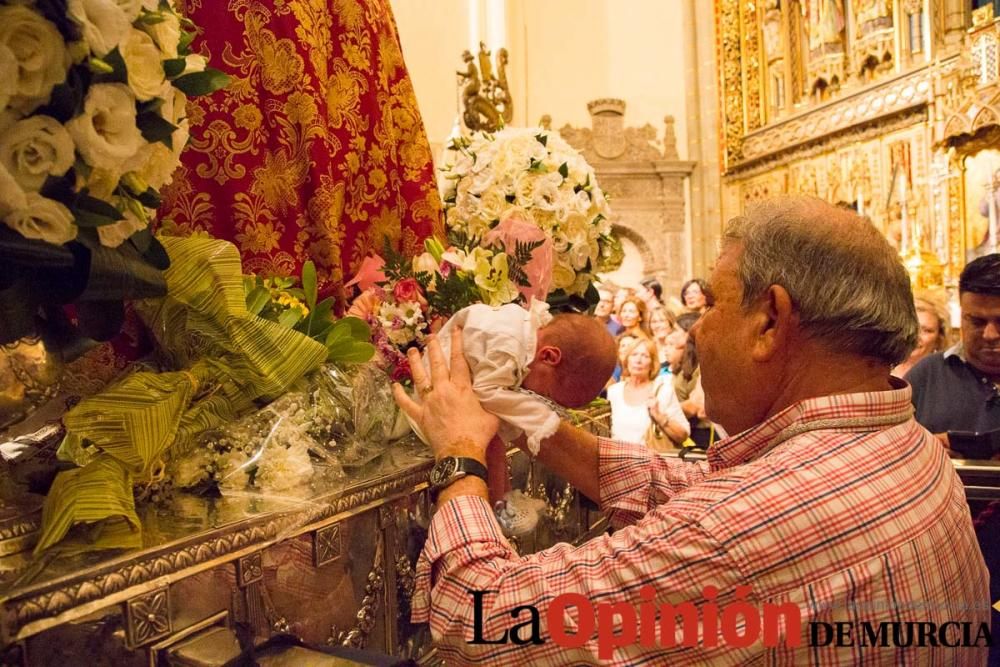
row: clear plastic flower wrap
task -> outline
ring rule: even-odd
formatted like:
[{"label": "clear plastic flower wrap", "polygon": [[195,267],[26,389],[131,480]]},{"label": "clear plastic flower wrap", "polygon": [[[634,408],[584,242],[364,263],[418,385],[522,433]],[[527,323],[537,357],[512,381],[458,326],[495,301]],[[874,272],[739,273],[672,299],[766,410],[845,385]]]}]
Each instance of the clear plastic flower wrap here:
[{"label": "clear plastic flower wrap", "polygon": [[310,427],[310,434],[344,467],[353,467],[363,465],[386,451],[396,432],[399,410],[392,396],[390,377],[373,362],[343,368],[333,365],[325,365],[310,376],[310,390],[315,418]]},{"label": "clear plastic flower wrap", "polygon": [[312,391],[294,391],[284,395],[264,408],[220,429],[209,431],[199,437],[198,446],[187,455],[176,459],[172,462],[169,474],[176,487],[189,488],[208,483],[217,485],[222,493],[250,489],[265,492],[285,492],[291,489],[308,487],[315,474],[343,477],[343,470],[326,445],[313,438],[316,425],[326,421],[318,418]]}]

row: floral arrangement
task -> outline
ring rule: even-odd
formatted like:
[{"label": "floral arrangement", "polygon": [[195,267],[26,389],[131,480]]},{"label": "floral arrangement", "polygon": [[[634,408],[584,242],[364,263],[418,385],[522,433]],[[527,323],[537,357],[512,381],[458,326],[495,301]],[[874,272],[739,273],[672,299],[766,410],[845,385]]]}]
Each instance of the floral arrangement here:
[{"label": "floral arrangement", "polygon": [[[224,86],[229,77],[206,66],[206,58],[189,50],[195,27],[175,10],[170,0],[0,0],[0,153],[0,249],[12,261],[0,269],[0,311],[10,316],[0,327],[0,343],[31,334],[40,305],[82,302],[84,307],[113,303],[120,314],[121,299],[163,295],[162,274],[170,260],[148,229],[160,202],[159,189],[168,184],[190,134],[185,109],[187,96],[207,94]],[[32,284],[53,285],[56,294],[32,288]],[[107,315],[100,311],[95,318],[80,314],[81,325]]]},{"label": "floral arrangement", "polygon": [[[540,230],[546,239],[552,239],[554,257],[551,269],[551,290],[555,293],[584,296],[599,273],[617,268],[622,260],[620,245],[612,236],[607,198],[599,186],[592,168],[581,155],[555,132],[536,128],[507,128],[494,135],[480,132],[453,142],[456,160],[442,170],[443,198],[449,239],[468,240],[458,246],[491,248],[501,239],[518,234],[523,225]],[[500,294],[509,303],[510,288]],[[502,267],[497,267],[496,274],[502,273]]]},{"label": "floral arrangement", "polygon": [[608,203],[589,164],[554,131],[510,128],[495,134],[479,133],[453,141],[452,148],[458,158],[441,171],[448,247],[436,239],[425,240],[425,252],[407,260],[387,245],[382,257],[368,257],[349,286],[355,284],[363,291],[349,312],[372,323],[373,341],[395,381],[409,380],[409,369],[403,351],[440,327],[449,316],[472,303],[484,303],[496,306],[514,302],[527,304],[534,298],[557,304],[575,300],[578,310],[598,301],[593,283],[597,273],[616,269],[622,261],[622,247],[611,234]]}]

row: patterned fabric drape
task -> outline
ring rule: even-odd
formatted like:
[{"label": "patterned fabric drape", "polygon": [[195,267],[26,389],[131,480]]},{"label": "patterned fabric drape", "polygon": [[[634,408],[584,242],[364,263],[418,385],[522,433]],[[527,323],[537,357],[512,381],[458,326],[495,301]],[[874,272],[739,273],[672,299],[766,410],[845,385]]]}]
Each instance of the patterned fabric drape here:
[{"label": "patterned fabric drape", "polygon": [[[344,307],[343,283],[369,251],[381,252],[385,237],[406,254],[417,253],[424,238],[432,234],[444,235],[430,149],[401,51],[397,31],[388,0],[178,0],[175,4],[203,30],[192,47],[209,58],[210,64],[234,77],[228,89],[187,102],[193,135],[171,185],[163,190],[160,232],[184,235],[203,233],[234,242],[241,252],[245,271],[264,274],[299,274],[303,262],[311,258],[317,266],[322,296],[338,296],[338,308]],[[129,318],[123,333],[69,366],[63,385],[67,392],[91,396],[149,347],[136,318]]]},{"label": "patterned fabric drape", "polygon": [[209,57],[211,64],[234,77],[228,89],[188,102],[193,137],[160,209],[163,232],[186,234],[204,232],[236,243],[247,271],[264,274],[298,274],[303,261],[313,259],[319,271],[321,292],[343,299],[342,284],[368,252],[381,252],[385,237],[406,254],[417,252],[424,238],[443,229],[430,149],[405,65],[388,0],[180,0],[181,9],[203,29],[193,49]]}]

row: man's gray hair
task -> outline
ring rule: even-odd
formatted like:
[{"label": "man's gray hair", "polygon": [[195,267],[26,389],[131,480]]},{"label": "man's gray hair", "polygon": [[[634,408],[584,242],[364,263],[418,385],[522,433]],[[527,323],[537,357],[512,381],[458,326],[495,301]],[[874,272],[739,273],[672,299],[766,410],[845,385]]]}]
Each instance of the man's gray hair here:
[{"label": "man's gray hair", "polygon": [[751,306],[773,285],[781,285],[789,293],[804,331],[835,349],[877,359],[895,366],[907,357],[917,342],[918,324],[909,279],[897,253],[868,219],[813,197],[789,196],[764,201],[728,223],[723,243],[743,243],[743,250],[737,262],[737,275],[742,284],[744,308]]}]

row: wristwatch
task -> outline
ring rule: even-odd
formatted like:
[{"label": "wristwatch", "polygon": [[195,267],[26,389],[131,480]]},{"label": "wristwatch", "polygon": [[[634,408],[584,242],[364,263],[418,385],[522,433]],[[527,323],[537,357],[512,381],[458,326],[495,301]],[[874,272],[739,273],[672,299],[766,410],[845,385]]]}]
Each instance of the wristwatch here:
[{"label": "wristwatch", "polygon": [[470,475],[476,476],[487,482],[487,467],[474,458],[448,456],[437,461],[431,471],[429,481],[429,489],[432,499],[435,503],[439,492],[457,480]]}]

